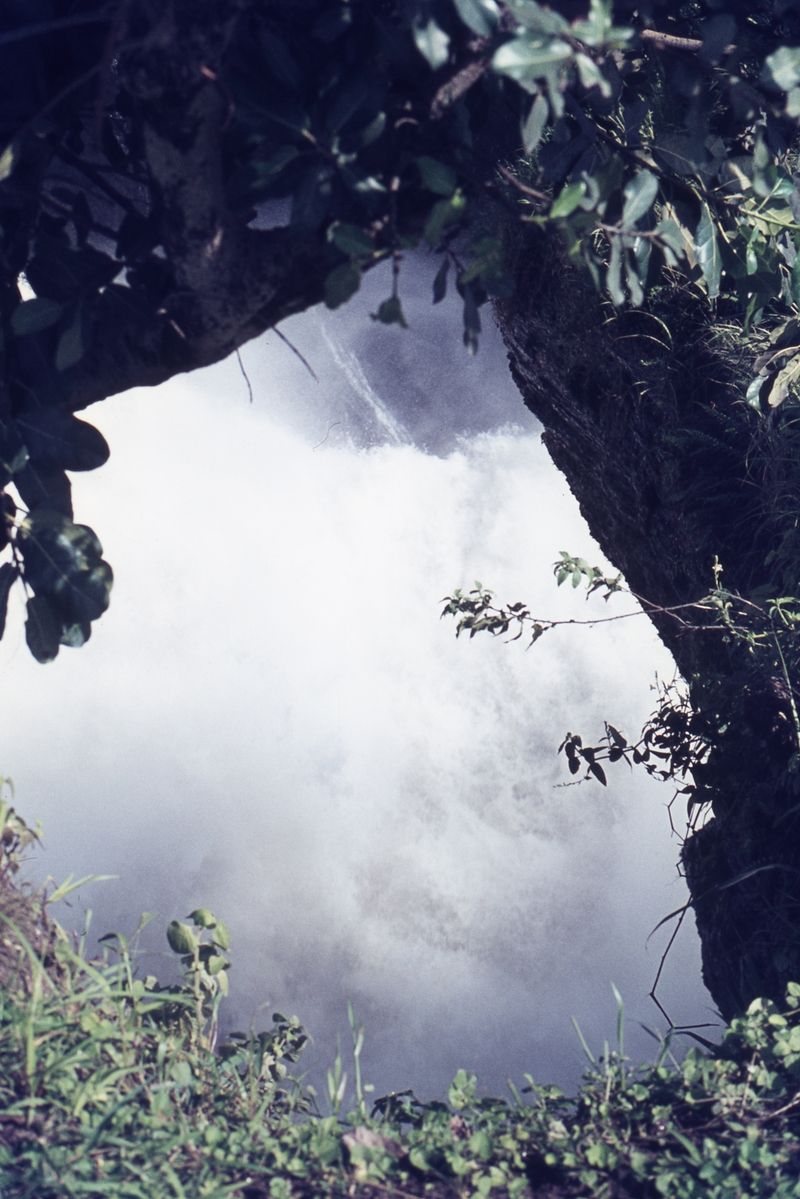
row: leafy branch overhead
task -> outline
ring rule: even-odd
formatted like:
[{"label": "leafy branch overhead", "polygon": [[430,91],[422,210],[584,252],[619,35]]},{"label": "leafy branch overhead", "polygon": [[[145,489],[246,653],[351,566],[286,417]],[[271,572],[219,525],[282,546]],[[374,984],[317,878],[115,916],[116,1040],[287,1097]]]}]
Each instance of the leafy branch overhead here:
[{"label": "leafy branch overhead", "polygon": [[476,352],[485,303],[510,297],[509,227],[553,233],[616,306],[643,306],[660,287],[688,286],[735,305],[747,326],[781,321],[768,353],[758,359],[749,398],[762,411],[782,405],[800,374],[795,305],[800,297],[800,205],[794,177],[800,102],[800,22],[793,6],[664,3],[652,10],[604,0],[541,6],[533,0],[311,0],[292,6],[269,0],[154,6],[143,0],[85,0],[78,13],[64,0],[52,0],[47,18],[33,20],[23,5],[4,15],[0,33],[0,438],[8,560],[0,575],[0,602],[18,577],[27,585],[29,644],[40,661],[82,641],[107,600],[111,576],[94,538],[73,522],[67,472],[99,466],[108,452],[98,433],[71,415],[99,399],[217,361],[287,316],[317,303],[343,305],[377,263],[392,262],[392,289],[373,314],[377,324],[405,327],[401,270],[404,256],[419,248],[435,255],[433,302],[443,301],[452,280],[462,306],[465,347]]}]

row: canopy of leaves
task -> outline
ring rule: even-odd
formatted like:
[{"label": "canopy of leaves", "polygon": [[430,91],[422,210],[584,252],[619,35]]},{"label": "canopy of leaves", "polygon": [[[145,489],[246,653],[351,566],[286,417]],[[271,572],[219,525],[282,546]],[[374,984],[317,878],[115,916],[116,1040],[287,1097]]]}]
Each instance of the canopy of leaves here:
[{"label": "canopy of leaves", "polygon": [[[217,360],[283,317],[322,300],[336,308],[358,289],[362,273],[384,259],[394,260],[393,290],[374,315],[378,322],[403,325],[401,256],[424,245],[441,257],[432,299],[442,300],[452,276],[463,301],[465,345],[476,351],[485,301],[510,292],[500,229],[509,221],[553,231],[616,305],[642,305],[650,289],[685,275],[715,299],[733,298],[747,324],[792,308],[800,294],[795,146],[800,103],[800,13],[794,0],[662,2],[567,0],[544,7],[533,0],[323,0],[154,3],[150,0],[39,0],[4,6],[0,19],[0,482],[17,494],[3,499],[4,539],[11,556],[0,600],[19,576],[29,597],[28,642],[39,661],[51,660],[60,644],[79,645],[108,599],[111,572],[72,518],[68,472],[98,466],[108,453],[100,434],[70,415],[98,398]],[[750,401],[761,410],[782,404],[800,373],[800,337],[791,318],[754,365]],[[60,521],[58,555],[48,546]]]}]

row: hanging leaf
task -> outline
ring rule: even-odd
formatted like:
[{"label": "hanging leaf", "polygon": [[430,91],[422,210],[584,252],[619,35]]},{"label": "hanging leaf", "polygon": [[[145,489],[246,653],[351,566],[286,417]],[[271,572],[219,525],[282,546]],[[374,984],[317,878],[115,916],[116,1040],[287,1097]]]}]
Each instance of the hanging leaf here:
[{"label": "hanging leaf", "polygon": [[65,471],[61,470],[46,471],[29,464],[14,476],[14,483],[24,504],[30,512],[40,507],[52,509],[71,519],[73,515],[70,481]]},{"label": "hanging leaf", "polygon": [[182,955],[193,954],[197,944],[197,939],[190,928],[179,921],[173,920],[168,926],[166,932],[167,939],[171,949],[177,954]]},{"label": "hanging leaf", "polygon": [[325,281],[325,303],[328,308],[335,309],[345,303],[359,290],[361,275],[357,264],[353,262],[345,262],[340,265],[330,272]]},{"label": "hanging leaf", "polygon": [[436,275],[433,282],[433,303],[436,304],[440,302],[445,298],[447,289],[447,279],[450,266],[450,262],[449,257],[445,256],[437,271]]},{"label": "hanging leaf", "polygon": [[64,624],[82,624],[99,618],[108,606],[113,578],[111,568],[102,558],[102,547],[92,530],[86,526],[74,524],[68,517],[50,509],[38,508],[25,519],[20,527],[16,542],[23,559],[25,580],[38,596],[46,596],[53,611]]},{"label": "hanging leaf", "polygon": [[560,193],[553,202],[550,211],[550,217],[554,219],[569,217],[577,208],[586,194],[586,184],[583,181],[567,185]]},{"label": "hanging leaf", "polygon": [[535,0],[507,0],[507,5],[518,23],[533,33],[545,35],[551,35],[563,33],[571,33],[569,22],[559,13],[549,8],[540,6]]},{"label": "hanging leaf", "polygon": [[399,297],[392,296],[380,305],[377,312],[371,314],[372,319],[385,324],[397,324],[404,328],[408,328]]},{"label": "hanging leaf", "polygon": [[774,383],[768,395],[768,403],[770,408],[774,409],[782,405],[789,395],[792,387],[800,383],[800,354],[796,354],[775,376]]},{"label": "hanging leaf", "polygon": [[[611,246],[606,276],[606,286],[610,297],[615,307],[621,307],[625,301],[625,294],[621,281],[622,259],[620,237],[614,236],[611,241]],[[577,579],[580,581],[580,574]]]},{"label": "hanging leaf", "polygon": [[84,297],[76,307],[71,317],[60,335],[57,345],[55,357],[55,365],[57,370],[64,371],[77,364],[83,357],[88,347],[91,329],[91,311],[89,297]]},{"label": "hanging leaf", "polygon": [[212,929],[216,927],[216,919],[210,910],[203,908],[194,909],[187,918],[192,920],[195,926],[207,929]]},{"label": "hanging leaf", "polygon": [[64,313],[64,304],[42,297],[36,297],[22,303],[14,310],[11,320],[12,329],[17,336],[24,336],[36,333],[58,323]]},{"label": "hanging leaf", "polygon": [[607,781],[605,773],[599,763],[593,761],[589,763],[588,768],[590,772],[603,786],[607,786]]},{"label": "hanging leaf", "polygon": [[537,80],[547,76],[553,68],[563,66],[573,55],[573,50],[569,44],[558,39],[552,40],[533,37],[520,37],[504,44],[497,50],[492,61],[493,70],[498,73],[506,76],[525,86],[534,84]]},{"label": "hanging leaf", "polygon": [[500,15],[499,10],[494,0],[453,0],[454,5],[462,21],[476,34],[480,37],[490,38],[498,24]]},{"label": "hanging leaf", "polygon": [[457,186],[457,177],[455,171],[450,167],[428,156],[419,156],[415,160],[422,176],[423,185],[429,190],[439,195],[447,197],[452,196]]},{"label": "hanging leaf", "polygon": [[60,640],[60,645],[70,648],[81,648],[89,639],[91,635],[91,624],[88,622],[71,624],[64,628]]},{"label": "hanging leaf", "polygon": [[527,117],[522,126],[521,132],[523,147],[527,155],[531,155],[535,150],[541,141],[549,114],[550,107],[546,98],[543,94],[538,94],[534,100]]},{"label": "hanging leaf", "polygon": [[445,228],[459,221],[464,215],[466,208],[466,196],[459,190],[448,200],[441,200],[434,205],[426,223],[424,232],[425,238],[429,245],[433,246],[437,245],[441,238]]},{"label": "hanging leaf", "polygon": [[8,600],[11,588],[18,577],[18,572],[15,566],[10,563],[4,563],[0,568],[0,640],[4,634],[7,615],[7,610]]},{"label": "hanging leaf", "polygon": [[716,227],[707,204],[704,204],[701,218],[695,235],[694,246],[697,262],[701,269],[706,282],[709,299],[714,299],[718,297],[719,293],[722,265],[722,261],[718,243]]},{"label": "hanging leaf", "polygon": [[417,17],[412,24],[412,34],[418,50],[427,61],[431,68],[435,70],[444,65],[448,61],[450,40],[448,36],[430,16],[427,20]]},{"label": "hanging leaf", "polygon": [[83,471],[95,470],[106,463],[110,452],[107,441],[95,427],[71,414],[55,409],[43,409],[24,413],[17,418],[17,424],[28,448],[32,464],[45,471],[58,470]]},{"label": "hanging leaf", "polygon": [[620,224],[624,228],[629,228],[633,226],[650,211],[658,193],[659,186],[657,177],[651,172],[647,170],[640,170],[626,185],[624,191],[624,205]]},{"label": "hanging leaf", "polygon": [[29,452],[16,421],[11,421],[7,423],[0,422],[0,487],[5,487],[19,472],[23,470],[29,458]]},{"label": "hanging leaf", "polygon": [[337,221],[331,227],[328,232],[328,237],[336,246],[343,253],[358,257],[371,256],[375,249],[374,241],[365,230],[355,225]]},{"label": "hanging leaf", "polygon": [[26,642],[31,653],[37,662],[45,664],[55,659],[58,654],[62,630],[60,622],[56,619],[46,597],[36,595],[27,601],[27,617],[25,626]]}]

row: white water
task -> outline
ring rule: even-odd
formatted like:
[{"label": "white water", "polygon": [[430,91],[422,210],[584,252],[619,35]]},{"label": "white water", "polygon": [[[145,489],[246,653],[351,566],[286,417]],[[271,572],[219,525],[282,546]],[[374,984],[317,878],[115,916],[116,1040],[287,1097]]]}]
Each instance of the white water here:
[{"label": "white water", "polygon": [[[596,738],[605,719],[634,734],[651,708],[653,673],[672,674],[668,656],[644,619],[553,631],[527,653],[521,643],[454,640],[454,623],[439,621],[440,597],[478,577],[506,600],[526,599],[540,614],[577,619],[625,611],[625,601],[589,601],[555,586],[550,565],[562,548],[601,561],[561,477],[554,470],[507,374],[497,332],[488,328],[477,360],[468,360],[460,345],[457,309],[428,307],[428,278],[408,272],[410,331],[377,327],[366,315],[383,297],[384,279],[369,280],[366,297],[341,313],[314,312],[282,326],[318,373],[319,384],[274,333],[242,351],[255,396],[253,405],[235,359],[203,373],[109,400],[89,412],[113,447],[107,467],[75,480],[76,517],[96,528],[116,573],[112,604],[87,646],[41,668],[26,653],[18,603],[0,652],[6,699],[0,772],[14,777],[20,811],[45,823],[45,848],[30,868],[33,876],[116,872],[119,880],[81,889],[68,919],[80,924],[84,906],[94,908],[93,932],[134,928],[140,910],[157,910],[147,944],[161,949],[166,922],[203,903],[226,918],[233,937],[229,1024],[267,1023],[272,1010],[298,1014],[316,1037],[307,1065],[329,1064],[350,996],[367,1027],[365,1074],[382,1090],[413,1086],[422,1096],[441,1095],[459,1065],[478,1070],[484,1091],[500,1092],[508,1075],[573,1084],[583,1068],[570,1014],[595,1046],[614,1029],[613,979],[627,1000],[633,1057],[651,1052],[636,1021],[664,1025],[647,996],[668,930],[644,944],[653,925],[685,900],[664,805],[672,793],[617,765],[608,786],[561,787],[569,777],[555,751],[567,728]],[[687,929],[670,958],[660,996],[677,1022],[710,1018],[694,931]]]}]

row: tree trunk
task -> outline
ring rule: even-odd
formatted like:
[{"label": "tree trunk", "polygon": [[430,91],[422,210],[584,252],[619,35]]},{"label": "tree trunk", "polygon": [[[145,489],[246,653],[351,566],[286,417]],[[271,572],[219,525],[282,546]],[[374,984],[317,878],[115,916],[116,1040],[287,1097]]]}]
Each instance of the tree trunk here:
[{"label": "tree trunk", "polygon": [[[770,422],[742,403],[746,356],[734,338],[724,345],[701,298],[676,289],[644,311],[617,313],[566,259],[557,236],[536,232],[517,248],[515,295],[496,308],[512,371],[527,406],[544,425],[543,439],[556,466],[564,473],[595,539],[638,596],[660,610],[699,600],[714,587],[713,563],[718,556],[726,588],[745,596],[772,581],[764,559],[786,530],[767,519],[774,432]],[[684,841],[681,855],[702,944],[704,980],[723,1016],[729,1020],[759,994],[782,999],[787,981],[800,977],[800,836],[792,757],[797,748],[790,691],[783,678],[754,673],[751,653],[721,636],[722,629],[685,628],[672,614],[654,611],[650,616],[688,685],[697,726],[714,729],[714,745],[705,763],[694,772],[697,796],[713,814]],[[760,475],[753,474],[754,445],[758,445]]]}]

